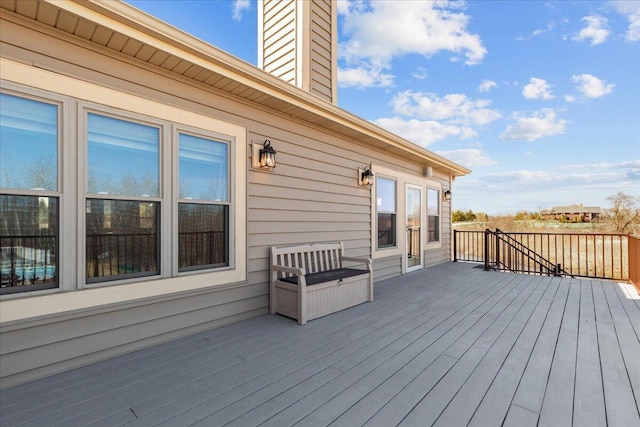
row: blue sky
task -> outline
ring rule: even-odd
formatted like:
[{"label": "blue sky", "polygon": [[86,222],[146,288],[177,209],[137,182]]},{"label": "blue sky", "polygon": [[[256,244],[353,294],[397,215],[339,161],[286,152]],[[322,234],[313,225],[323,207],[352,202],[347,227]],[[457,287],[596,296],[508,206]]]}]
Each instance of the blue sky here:
[{"label": "blue sky", "polygon": [[[441,0],[434,2],[411,0],[379,1],[339,1],[339,106],[473,170],[471,175],[456,179],[453,190],[453,208],[493,214],[542,209],[567,204],[608,207],[607,197],[621,191],[640,198],[640,1],[543,1]],[[257,64],[257,6],[255,0],[160,0],[132,0],[127,2],[252,64]]]}]

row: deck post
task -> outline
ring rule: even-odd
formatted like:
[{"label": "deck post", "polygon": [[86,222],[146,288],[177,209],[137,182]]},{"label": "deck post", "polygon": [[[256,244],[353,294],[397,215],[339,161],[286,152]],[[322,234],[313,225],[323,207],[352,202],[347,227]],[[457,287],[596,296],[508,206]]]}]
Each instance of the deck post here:
[{"label": "deck post", "polygon": [[457,260],[457,230],[453,230],[453,261],[456,262]]},{"label": "deck post", "polygon": [[484,263],[485,265],[484,270],[486,271],[490,270],[489,253],[489,238],[490,230],[486,228],[484,236]]}]

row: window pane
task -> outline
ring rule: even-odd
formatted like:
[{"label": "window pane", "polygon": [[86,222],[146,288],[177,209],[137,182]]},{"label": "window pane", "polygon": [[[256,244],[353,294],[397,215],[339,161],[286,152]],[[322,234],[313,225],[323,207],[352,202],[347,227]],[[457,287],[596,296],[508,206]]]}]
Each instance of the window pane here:
[{"label": "window pane", "polygon": [[184,271],[205,268],[229,266],[229,206],[179,203],[179,240],[178,247],[179,271]]},{"label": "window pane", "polygon": [[378,219],[377,223],[378,231],[378,248],[392,247],[396,246],[396,214],[378,213]]},{"label": "window pane", "polygon": [[115,200],[87,199],[86,204],[86,267],[87,283],[131,277],[154,275],[159,274],[158,260],[159,252],[158,220],[159,203]]},{"label": "window pane", "polygon": [[428,241],[430,242],[434,242],[439,241],[439,216],[433,216],[429,215],[428,218]]},{"label": "window pane", "polygon": [[185,134],[179,134],[179,199],[190,199],[228,201],[228,144],[220,142]]},{"label": "window pane", "polygon": [[377,194],[377,208],[378,212],[396,212],[396,182],[393,180],[378,177],[377,180],[376,192]]},{"label": "window pane", "polygon": [[439,215],[439,190],[429,188],[428,191],[428,215]]},{"label": "window pane", "polygon": [[90,113],[88,113],[88,192],[96,194],[113,194],[129,196],[144,196],[159,197],[159,128]]},{"label": "window pane", "polygon": [[0,94],[0,187],[9,188],[54,190],[58,189],[57,178],[58,118],[58,106],[6,94]]},{"label": "window pane", "polygon": [[0,294],[54,288],[58,286],[57,268],[58,264],[58,198],[48,197],[0,195]]}]

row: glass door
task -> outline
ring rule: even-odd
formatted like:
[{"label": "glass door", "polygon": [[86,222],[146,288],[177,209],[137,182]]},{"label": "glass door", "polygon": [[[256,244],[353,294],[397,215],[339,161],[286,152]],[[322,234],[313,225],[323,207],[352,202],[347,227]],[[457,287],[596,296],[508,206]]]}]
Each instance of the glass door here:
[{"label": "glass door", "polygon": [[421,236],[422,210],[422,188],[414,185],[407,184],[406,191],[406,272],[422,268],[422,240]]}]

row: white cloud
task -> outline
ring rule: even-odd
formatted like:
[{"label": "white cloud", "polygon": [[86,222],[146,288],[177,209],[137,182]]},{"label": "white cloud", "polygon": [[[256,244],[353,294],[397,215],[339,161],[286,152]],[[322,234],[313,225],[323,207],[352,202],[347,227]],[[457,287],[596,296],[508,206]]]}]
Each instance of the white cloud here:
[{"label": "white cloud", "polygon": [[365,66],[346,69],[338,68],[338,82],[341,87],[353,87],[361,89],[371,87],[388,87],[393,86],[393,75],[384,72],[385,68],[379,67]]},{"label": "white cloud", "polygon": [[543,137],[552,136],[558,134],[562,134],[566,132],[566,126],[568,122],[566,120],[557,118],[554,109],[546,108],[535,112],[531,117],[526,117],[521,113],[515,113],[513,117],[515,121],[514,125],[509,125],[505,131],[500,136],[501,139],[514,140],[519,140],[523,139],[529,141],[533,141]]},{"label": "white cloud", "polygon": [[587,16],[582,18],[582,21],[586,22],[586,27],[584,28],[571,39],[575,41],[581,41],[590,40],[591,41],[590,45],[593,46],[603,43],[608,37],[610,33],[608,26],[608,22],[607,18],[600,16],[594,15],[592,16]]},{"label": "white cloud", "polygon": [[466,149],[461,149],[449,151],[436,151],[436,153],[444,157],[468,168],[471,168],[494,165],[498,163],[482,150],[478,148],[464,148]]},{"label": "white cloud", "polygon": [[399,117],[383,118],[375,120],[374,123],[410,141],[423,147],[427,147],[434,142],[440,140],[453,136],[458,136],[465,140],[478,135],[472,128],[443,124],[432,120],[422,120],[412,119],[406,120]]},{"label": "white cloud", "polygon": [[239,21],[243,18],[242,17],[243,12],[250,9],[250,0],[235,0],[233,7],[233,14],[232,16],[234,20]]},{"label": "white cloud", "polygon": [[608,84],[597,77],[590,74],[581,74],[579,75],[572,75],[571,81],[576,84],[576,89],[588,98],[598,98],[611,93],[615,85],[613,84]]},{"label": "white cloud", "polygon": [[479,93],[480,92],[487,92],[491,90],[492,89],[497,87],[497,83],[495,81],[484,79],[481,83],[478,88]]},{"label": "white cloud", "polygon": [[540,28],[536,29],[528,36],[521,36],[517,37],[517,40],[522,41],[528,40],[534,37],[537,37],[545,33],[551,32],[556,26],[556,23],[552,21],[553,22],[549,22],[545,28]]},{"label": "white cloud", "polygon": [[545,80],[533,77],[532,77],[527,85],[525,85],[522,91],[523,96],[527,99],[539,99],[548,100],[554,98],[551,92],[550,86]]},{"label": "white cloud", "polygon": [[346,64],[345,71],[354,68],[370,69],[389,69],[393,58],[411,54],[423,55],[428,57],[442,51],[450,52],[456,55],[464,55],[466,64],[476,64],[481,62],[487,52],[478,35],[470,33],[467,29],[469,17],[460,11],[465,2],[459,1],[441,0],[433,2],[419,1],[367,1],[362,0],[346,3],[338,2],[338,10],[343,16],[343,30],[346,40],[340,43],[339,54]]},{"label": "white cloud", "polygon": [[407,90],[399,93],[392,100],[394,111],[398,114],[429,120],[443,120],[450,124],[483,125],[493,122],[501,117],[500,111],[488,108],[492,101],[483,99],[472,100],[463,94],[448,94],[441,98],[432,93]]},{"label": "white cloud", "polygon": [[620,0],[617,0],[609,2],[616,11],[626,17],[629,23],[627,30],[625,34],[625,39],[630,42],[635,42],[640,41],[640,2],[636,0],[630,0],[624,1]]},{"label": "white cloud", "polygon": [[422,80],[426,79],[428,75],[428,71],[426,68],[422,67],[418,67],[414,73],[412,75],[415,79]]}]

